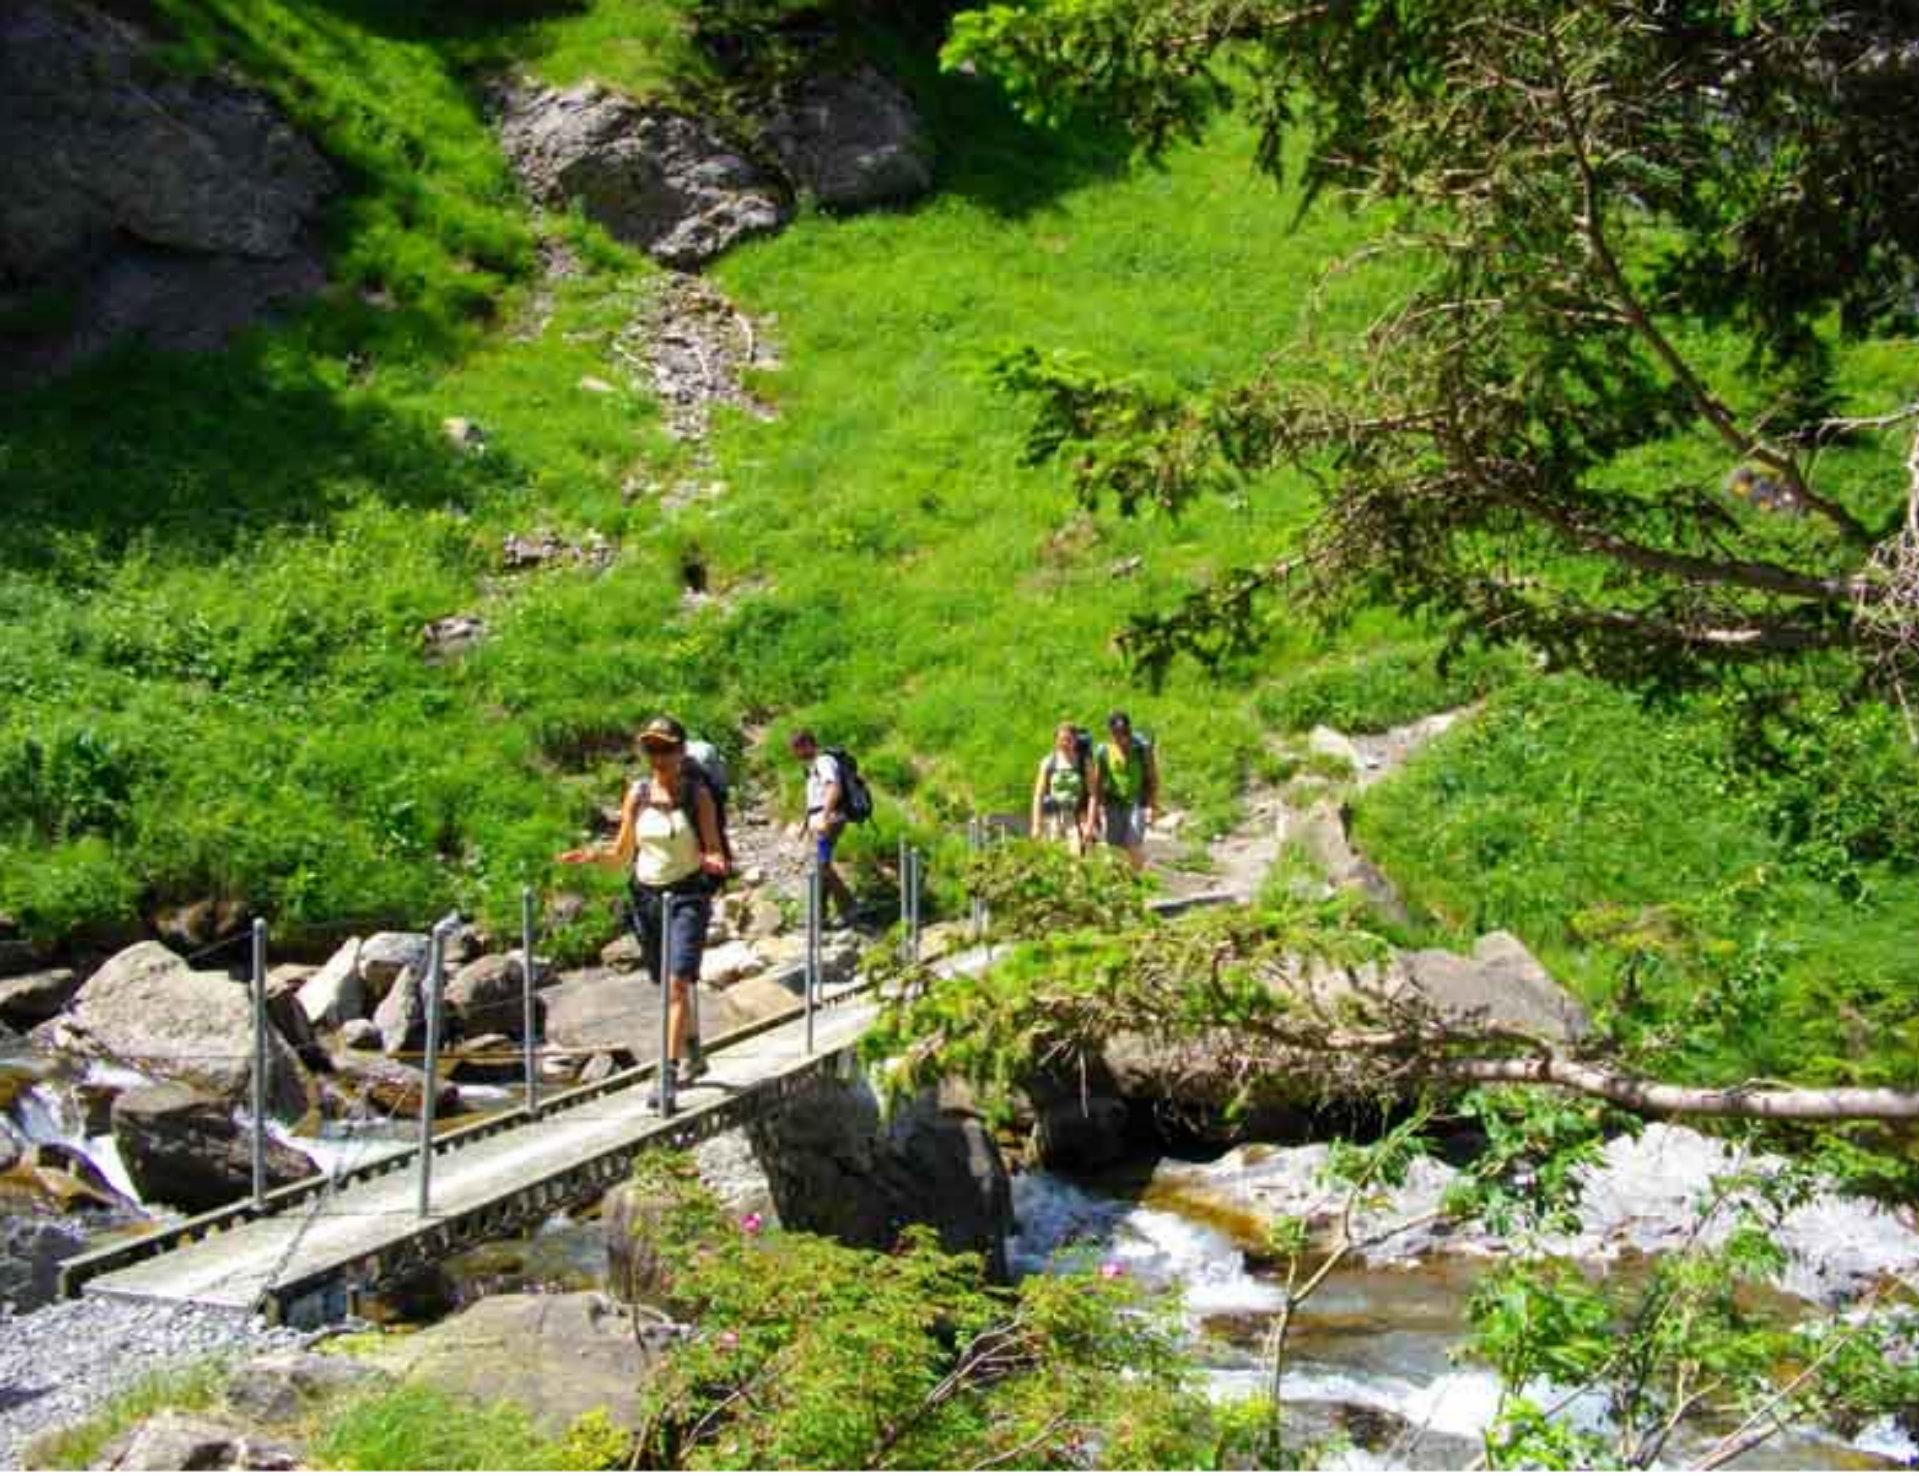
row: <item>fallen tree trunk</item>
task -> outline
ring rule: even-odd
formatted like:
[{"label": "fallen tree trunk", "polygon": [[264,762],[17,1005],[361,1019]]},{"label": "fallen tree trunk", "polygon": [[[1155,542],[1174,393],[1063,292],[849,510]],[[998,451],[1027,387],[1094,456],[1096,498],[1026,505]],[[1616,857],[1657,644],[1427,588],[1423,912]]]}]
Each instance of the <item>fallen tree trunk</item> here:
[{"label": "fallen tree trunk", "polygon": [[1919,1092],[1863,1087],[1688,1087],[1644,1078],[1595,1065],[1549,1057],[1498,1059],[1455,1059],[1439,1063],[1440,1074],[1467,1081],[1520,1083],[1553,1086],[1604,1099],[1624,1108],[1651,1114],[1813,1121],[1869,1120],[1890,1121],[1919,1119]]}]

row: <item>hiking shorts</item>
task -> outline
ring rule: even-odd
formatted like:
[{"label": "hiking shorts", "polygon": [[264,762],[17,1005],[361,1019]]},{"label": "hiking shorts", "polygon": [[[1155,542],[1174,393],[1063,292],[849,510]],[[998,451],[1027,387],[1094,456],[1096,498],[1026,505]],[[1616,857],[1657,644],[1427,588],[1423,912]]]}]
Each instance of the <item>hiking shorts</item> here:
[{"label": "hiking shorts", "polygon": [[1104,838],[1109,845],[1127,848],[1143,846],[1147,837],[1144,805],[1107,805],[1103,806]]},{"label": "hiking shorts", "polygon": [[844,830],[844,824],[832,824],[824,834],[814,834],[815,859],[821,867],[832,864],[837,843]]},{"label": "hiking shorts", "polygon": [[632,893],[634,931],[640,946],[644,969],[657,985],[660,981],[662,899],[670,902],[670,935],[667,941],[668,962],[672,978],[698,980],[711,917],[712,901],[710,893],[666,891],[635,884]]}]

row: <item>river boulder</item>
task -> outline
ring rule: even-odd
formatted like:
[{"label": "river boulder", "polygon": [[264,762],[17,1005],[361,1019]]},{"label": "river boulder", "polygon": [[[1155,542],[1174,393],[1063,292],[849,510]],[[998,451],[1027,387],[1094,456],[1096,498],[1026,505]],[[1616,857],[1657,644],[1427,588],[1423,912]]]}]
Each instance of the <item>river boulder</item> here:
[{"label": "river boulder", "polygon": [[55,1017],[67,1007],[80,985],[80,978],[72,970],[56,968],[27,973],[0,979],[0,1023],[23,1030],[29,1029]]},{"label": "river boulder", "polygon": [[[115,955],[80,987],[69,1010],[51,1025],[57,1043],[82,1053],[116,1059],[159,1077],[182,1081],[231,1102],[245,1098],[252,1073],[252,1007],[247,986],[223,974],[199,972],[158,942],[142,942]],[[307,1110],[304,1074],[292,1049],[271,1030],[267,1040],[269,1111],[291,1119]]]},{"label": "river boulder", "polygon": [[410,970],[418,978],[424,978],[429,970],[431,941],[428,935],[419,933],[383,932],[371,935],[360,944],[356,956],[356,969],[370,999],[379,999],[389,991],[404,972]]},{"label": "river boulder", "polygon": [[354,937],[343,944],[322,967],[301,985],[298,998],[309,1022],[320,1029],[337,1029],[351,1020],[363,1018],[366,1012],[366,990],[359,973],[360,938]]},{"label": "river boulder", "polygon": [[[497,1033],[519,1039],[524,1035],[525,1008],[522,960],[518,953],[485,956],[463,966],[448,983],[444,1001],[449,1017],[462,1035]],[[533,986],[538,991],[557,976],[550,961],[534,957]],[[543,1001],[534,995],[534,1023],[537,1031]]]},{"label": "river boulder", "polygon": [[869,66],[847,73],[807,77],[784,90],[764,126],[764,137],[796,189],[830,209],[853,210],[918,198],[933,186],[933,149],[911,97],[896,83]]},{"label": "river boulder", "polygon": [[531,196],[546,207],[563,210],[576,205],[616,237],[640,247],[662,263],[679,268],[696,268],[746,237],[779,228],[789,212],[779,186],[710,121],[638,101],[592,82],[566,89],[518,88],[504,95],[499,132],[506,155]]},{"label": "river boulder", "polygon": [[[192,1214],[218,1208],[252,1192],[251,1135],[237,1124],[230,1104],[177,1083],[132,1089],[115,1099],[112,1114],[112,1135],[128,1174],[144,1201],[164,1203]],[[316,1173],[314,1162],[298,1150],[268,1138],[266,1158],[267,1178],[271,1187],[292,1183]]]}]

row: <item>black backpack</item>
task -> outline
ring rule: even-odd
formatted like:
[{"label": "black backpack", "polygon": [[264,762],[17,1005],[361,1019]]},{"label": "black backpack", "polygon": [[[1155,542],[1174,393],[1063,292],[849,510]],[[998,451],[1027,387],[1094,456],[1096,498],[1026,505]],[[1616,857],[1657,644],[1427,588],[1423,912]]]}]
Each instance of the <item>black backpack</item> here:
[{"label": "black backpack", "polygon": [[873,815],[873,802],[870,789],[859,771],[857,760],[844,747],[830,747],[824,750],[835,762],[840,772],[841,804],[842,812],[847,823],[865,823]]},{"label": "black backpack", "polygon": [[678,805],[698,832],[697,791],[702,785],[712,797],[720,836],[721,850],[730,870],[734,863],[734,854],[730,839],[727,809],[730,790],[723,771],[718,772],[689,755],[682,759]]}]

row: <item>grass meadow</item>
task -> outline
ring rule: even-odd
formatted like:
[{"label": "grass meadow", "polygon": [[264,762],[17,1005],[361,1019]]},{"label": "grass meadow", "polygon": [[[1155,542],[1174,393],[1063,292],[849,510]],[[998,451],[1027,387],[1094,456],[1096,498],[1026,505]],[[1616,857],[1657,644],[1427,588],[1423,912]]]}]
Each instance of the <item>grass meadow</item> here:
[{"label": "grass meadow", "polygon": [[[673,709],[794,801],[780,740],[802,722],[859,751],[883,809],[853,853],[883,857],[903,825],[930,839],[974,811],[1019,808],[1055,721],[1126,706],[1160,744],[1171,795],[1200,836],[1226,825],[1275,736],[1323,722],[1363,731],[1481,698],[1487,708],[1360,807],[1361,832],[1415,904],[1417,938],[1454,941],[1509,926],[1631,1029],[1710,1004],[1721,1024],[1676,1067],[1833,1078],[1907,1070],[1919,973],[1919,777],[1889,718],[1849,715],[1817,696],[1771,727],[1727,693],[1657,705],[1474,649],[1442,665],[1437,632],[1384,609],[1325,630],[1303,609],[1268,607],[1263,651],[1212,672],[1178,665],[1160,691],[1141,689],[1112,640],[1129,616],[1172,603],[1199,578],[1281,554],[1314,514],[1311,488],[1282,474],[1168,521],[1077,507],[1059,469],[1022,464],[1023,410],[987,382],[993,356],[1018,344],[1069,349],[1168,386],[1201,386],[1262,361],[1337,385],[1358,372],[1354,338],[1406,282],[1404,266],[1329,270],[1368,241],[1374,223],[1322,202],[1307,210],[1254,175],[1238,122],[1147,167],[1095,132],[1047,136],[1016,123],[987,85],[901,57],[938,140],[939,192],[917,207],[840,220],[816,213],[725,258],[713,275],[777,344],[784,366],[755,376],[776,420],[722,414],[711,445],[721,494],[669,513],[650,491],[694,470],[614,343],[659,285],[655,268],[575,219],[540,217],[520,203],[483,118],[476,77],[509,61],[564,84],[595,76],[651,94],[707,85],[673,0],[607,0],[545,17],[430,27],[400,8],[343,0],[157,0],[177,26],[176,65],[236,64],[271,90],[342,166],[331,291],[299,317],[201,357],[125,352],[0,408],[0,908],[41,938],[116,941],[165,904],[221,895],[264,910],[287,945],[316,950],[349,930],[420,922],[450,903],[506,919],[522,884],[606,887],[549,864],[616,792],[625,736],[653,709]],[[618,543],[612,567],[505,574],[500,539],[541,528]],[[1869,402],[1911,365],[1907,345],[1868,345],[1842,359],[1842,387]],[[489,637],[459,660],[428,662],[421,627],[453,613],[484,618]],[[1690,444],[1617,471],[1648,486],[1710,455]],[[440,422],[459,415],[486,429],[482,454],[452,447]],[[546,282],[538,262],[562,242],[585,268]],[[696,607],[681,598],[689,561],[719,597]]]}]

